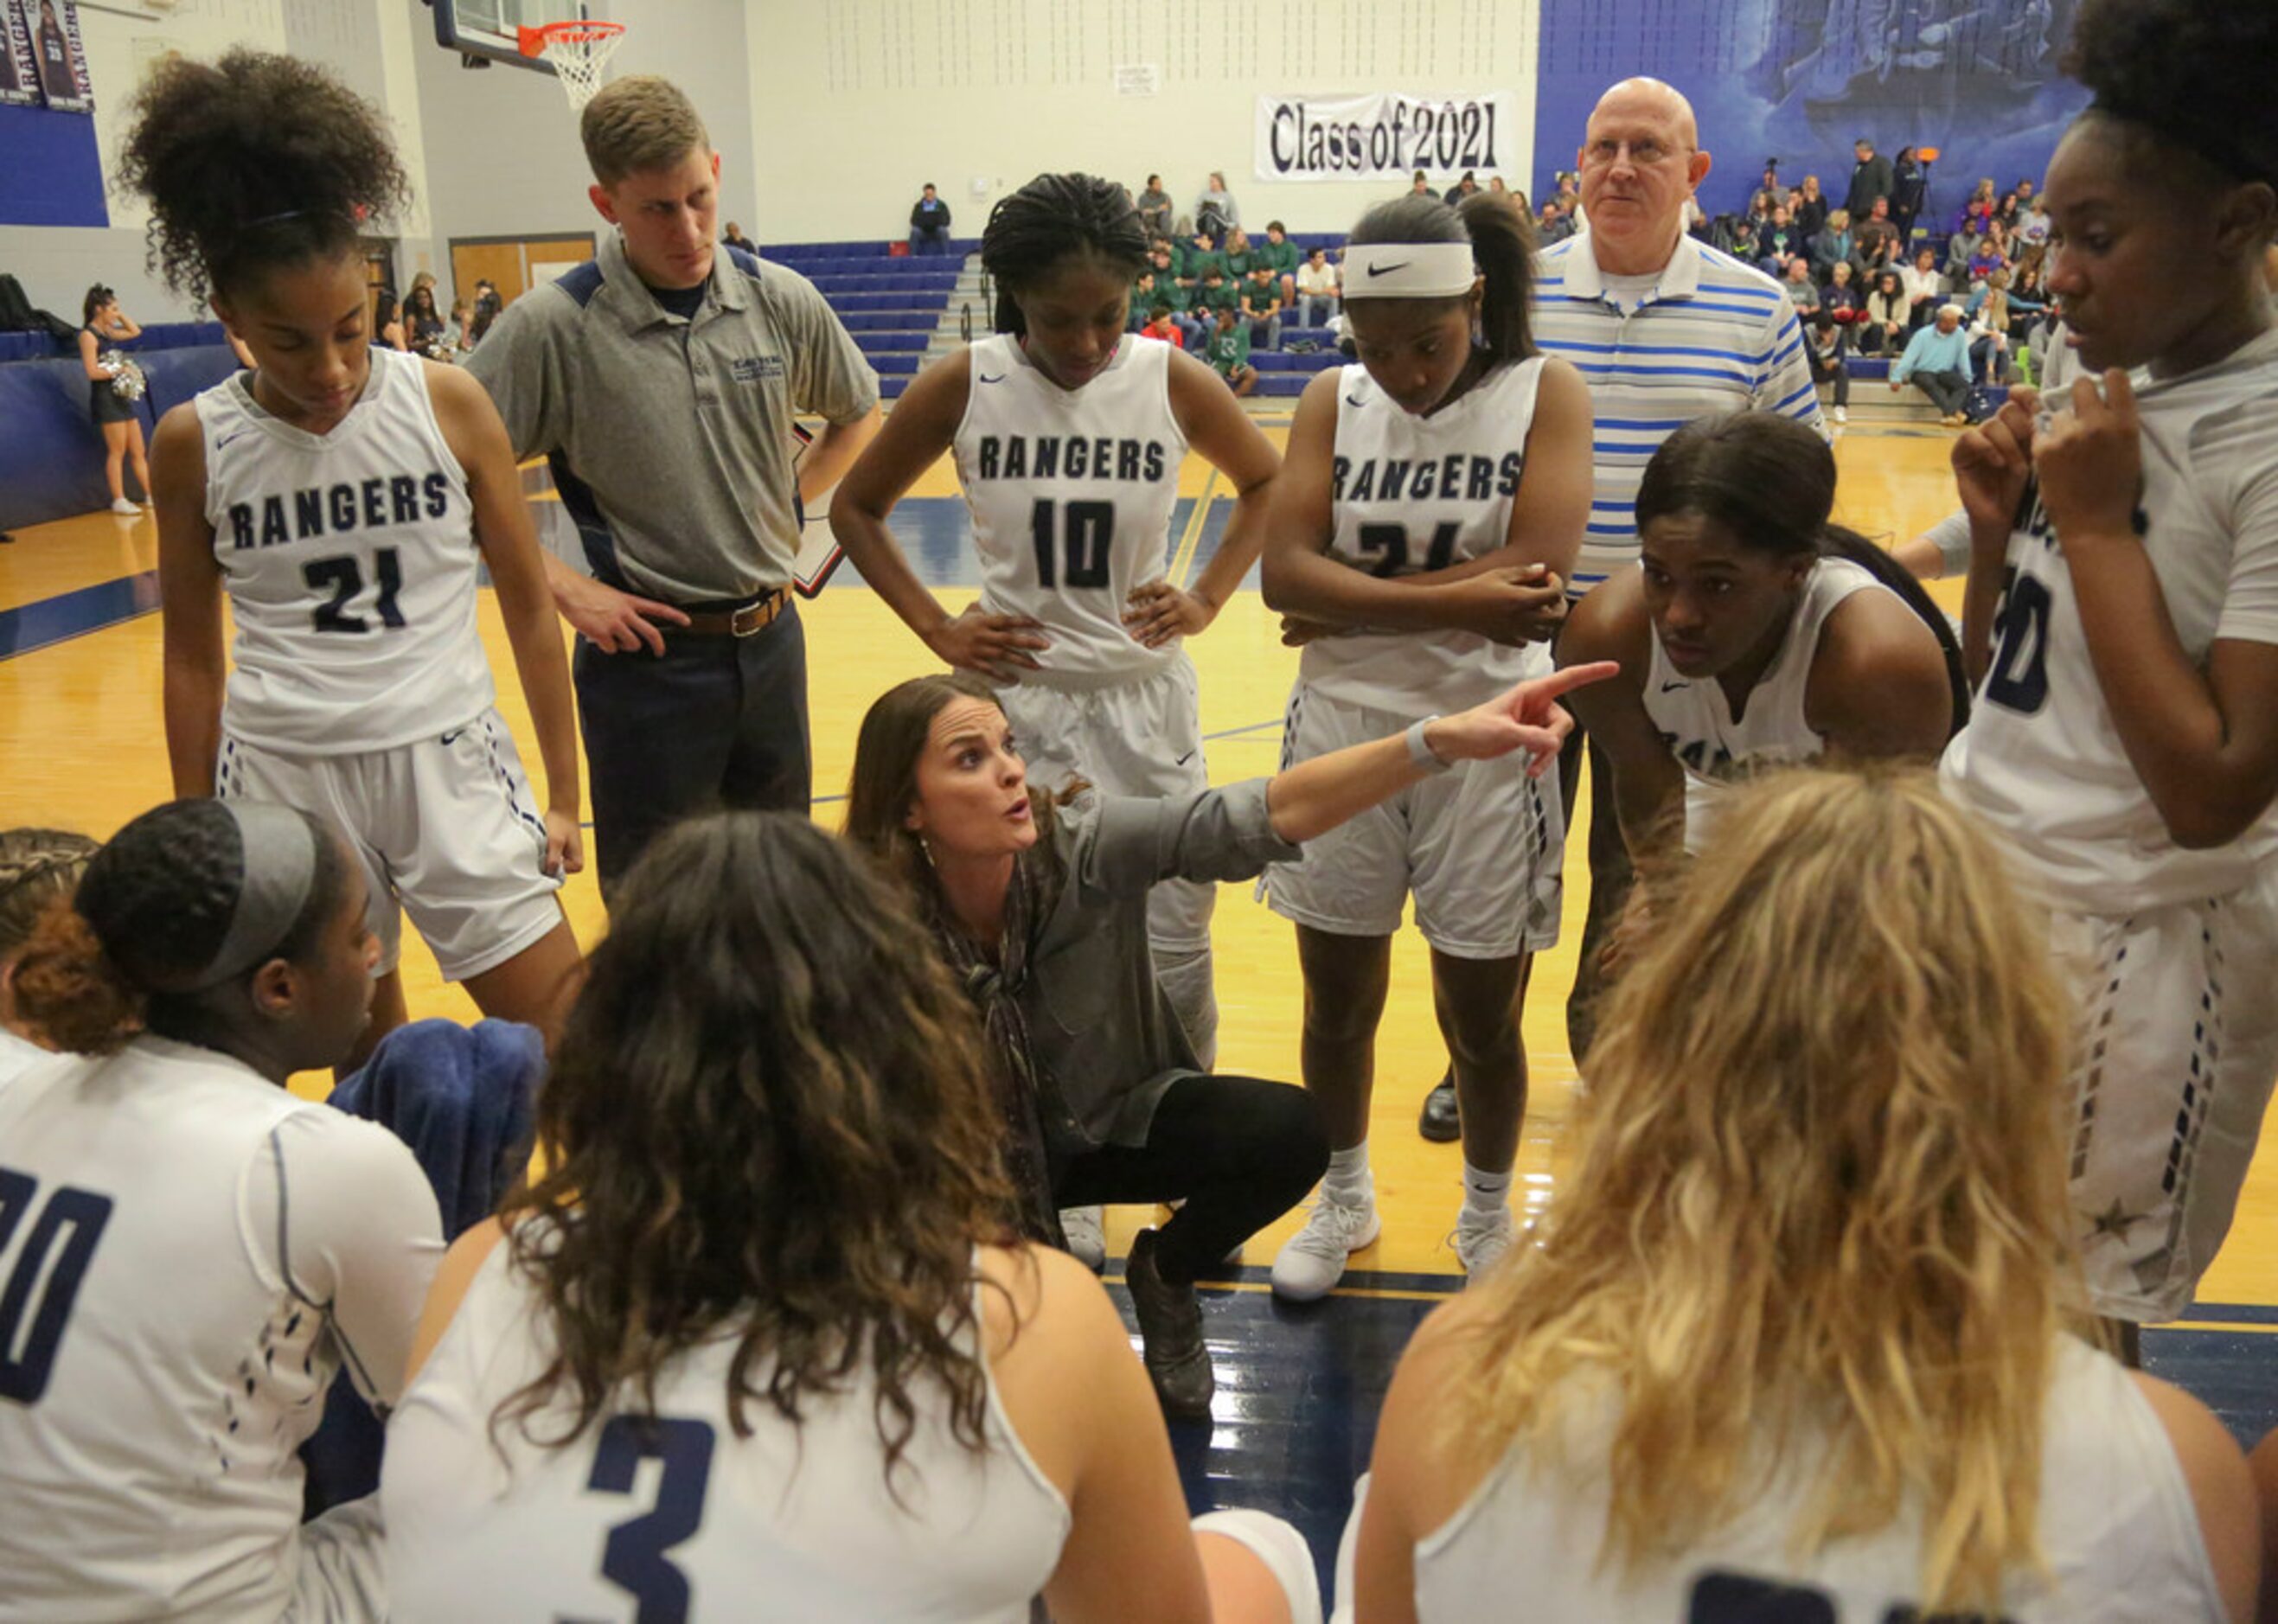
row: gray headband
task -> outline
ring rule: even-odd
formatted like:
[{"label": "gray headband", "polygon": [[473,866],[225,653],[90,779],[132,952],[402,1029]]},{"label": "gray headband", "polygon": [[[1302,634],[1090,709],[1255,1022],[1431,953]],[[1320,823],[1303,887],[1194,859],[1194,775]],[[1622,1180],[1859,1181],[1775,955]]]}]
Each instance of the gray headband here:
[{"label": "gray headband", "polygon": [[192,985],[192,990],[202,990],[228,982],[269,959],[289,935],[307,904],[315,878],[318,836],[304,817],[293,810],[271,804],[227,801],[220,803],[236,822],[241,844],[242,879],[227,931],[213,958]]}]

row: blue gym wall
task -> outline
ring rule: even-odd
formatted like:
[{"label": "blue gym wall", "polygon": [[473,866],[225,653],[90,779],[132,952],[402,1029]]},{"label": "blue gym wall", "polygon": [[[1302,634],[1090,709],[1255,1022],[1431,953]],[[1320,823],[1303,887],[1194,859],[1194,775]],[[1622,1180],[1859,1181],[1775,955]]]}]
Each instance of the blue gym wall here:
[{"label": "blue gym wall", "polygon": [[110,224],[92,116],[25,106],[0,105],[0,225],[104,227]]},{"label": "blue gym wall", "polygon": [[1979,176],[1991,176],[2004,191],[2022,176],[2040,182],[2062,128],[2086,105],[2087,94],[2057,72],[2080,0],[1541,0],[1533,196],[1548,196],[1555,172],[1572,167],[1590,110],[1609,84],[1637,73],[1664,79],[1691,98],[1715,166],[1699,195],[1710,214],[1744,210],[1767,157],[1778,156],[1785,184],[1814,172],[1839,205],[1854,167],[1853,141],[1865,134],[1886,157],[1906,146],[1940,148],[1923,218],[1949,225]]}]

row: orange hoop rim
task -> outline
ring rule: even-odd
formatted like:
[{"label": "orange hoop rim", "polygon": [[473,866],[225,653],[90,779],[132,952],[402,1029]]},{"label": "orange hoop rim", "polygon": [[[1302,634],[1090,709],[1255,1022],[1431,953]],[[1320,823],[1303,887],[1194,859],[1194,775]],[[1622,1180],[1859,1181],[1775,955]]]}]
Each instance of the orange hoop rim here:
[{"label": "orange hoop rim", "polygon": [[547,44],[556,42],[570,44],[592,44],[615,38],[625,33],[625,24],[600,19],[570,19],[534,26],[521,26],[518,30],[518,42],[523,54],[529,57],[543,56]]}]

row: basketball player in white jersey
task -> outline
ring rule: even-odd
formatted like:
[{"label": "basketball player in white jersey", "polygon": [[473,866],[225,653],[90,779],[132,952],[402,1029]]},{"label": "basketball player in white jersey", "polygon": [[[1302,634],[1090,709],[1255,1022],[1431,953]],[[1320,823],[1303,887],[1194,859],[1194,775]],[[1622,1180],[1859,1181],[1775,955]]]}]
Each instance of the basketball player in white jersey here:
[{"label": "basketball player in white jersey", "polygon": [[[172,286],[203,298],[253,352],[257,364],[164,416],[151,454],[157,486],[168,747],[177,793],[271,799],[320,814],[348,834],[366,876],[381,953],[374,1017],[349,1065],[406,1015],[398,965],[401,911],[408,909],[447,980],[463,982],[484,1012],[548,1027],[578,950],[554,894],[563,874],[582,865],[573,709],[561,642],[508,439],[488,395],[460,370],[371,344],[361,233],[402,195],[403,179],[378,111],[319,70],[290,57],[234,50],[215,65],[169,58],[136,96],[123,173],[150,201],[160,261]],[[549,801],[533,796],[495,697],[478,628],[478,580],[488,568],[546,763]],[[223,599],[234,614],[233,673],[224,657]]]},{"label": "basketball player in white jersey", "polygon": [[[1591,413],[1583,380],[1569,363],[1537,354],[1528,331],[1530,237],[1525,220],[1507,198],[1481,194],[1456,210],[1420,194],[1372,210],[1353,232],[1345,265],[1346,309],[1361,362],[1316,377],[1296,411],[1265,561],[1264,591],[1303,652],[1284,733],[1284,766],[1404,728],[1419,714],[1456,712],[1551,666],[1548,650],[1591,500]],[[1462,1102],[1464,1190],[1455,1247],[1466,1271],[1483,1269],[1510,1244],[1508,1194],[1526,1086],[1517,1011],[1533,954],[1556,940],[1564,821],[1556,784],[1509,760],[1460,764],[1308,845],[1303,862],[1274,865],[1263,883],[1273,911],[1296,922],[1305,991],[1303,1075],[1319,1098],[1334,1156],[1308,1223],[1275,1259],[1274,1291],[1299,1301],[1324,1295],[1380,1231],[1366,1153],[1374,1040],[1387,990],[1391,937],[1412,893],[1418,929],[1431,945],[1435,1002]]]},{"label": "basketball player in white jersey", "polygon": [[2058,395],[2019,393],[1997,418],[1958,441],[1953,461],[1973,532],[1964,640],[1979,685],[1971,721],[1944,759],[1952,792],[2007,834],[2056,915],[2057,942],[2083,1019],[2070,1146],[2078,1235],[2099,1312],[2130,1324],[2175,1318],[2222,1244],[2278,1071],[2278,339],[2261,272],[2278,221],[2278,126],[2268,118],[2267,64],[2278,53],[2278,9],[2205,8],[2180,0],[2093,0],[2082,12],[2069,62],[2096,100],[2062,140],[2049,170],[2052,288],[2084,376]]},{"label": "basketball player in white jersey", "polygon": [[337,1064],[365,1024],[375,952],[360,864],[314,817],[264,803],[206,800],[175,802],[133,820],[90,861],[71,906],[48,912],[14,976],[17,1007],[62,1049],[0,1087],[0,1620],[378,1620],[386,1617],[376,1503],[355,1500],[304,1526],[301,1445],[317,1428],[333,1376],[345,1365],[363,1396],[384,1408],[399,1396],[420,1305],[443,1253],[435,1197],[410,1152],[390,1131],[289,1094],[291,1073]]},{"label": "basketball player in white jersey", "polygon": [[[1651,859],[1696,850],[1706,836],[1722,784],[1769,766],[1818,757],[1935,759],[1967,710],[1957,657],[1951,666],[1938,634],[1945,619],[1879,548],[1829,524],[1838,477],[1832,451],[1814,430],[1776,414],[1739,413],[1694,420],[1663,442],[1645,470],[1637,498],[1641,561],[1617,571],[1572,610],[1557,647],[1559,663],[1618,660],[1622,675],[1576,692],[1569,703],[1612,763],[1614,806],[1637,872],[1652,873]],[[1628,925],[1641,926],[1647,888],[1632,893]]]},{"label": "basketball player in white jersey", "polygon": [[968,1006],[885,869],[798,816],[737,812],[683,824],[654,842],[622,883],[538,1109],[546,1174],[452,1249],[419,1331],[416,1380],[391,1429],[380,1495],[388,1529],[391,1616],[404,1624],[489,1618],[734,1618],[761,1624],[880,1624],[922,1619],[1021,1624],[1040,1591],[1058,1620],[1319,1622],[1311,1560],[1296,1530],[1257,1513],[1219,1513],[1190,1531],[1164,1426],[1105,1290],[1059,1253],[1001,1243],[1012,1196],[997,1153],[1002,1130]]},{"label": "basketball player in white jersey", "polygon": [[97,843],[88,837],[69,832],[42,828],[20,828],[0,833],[0,1086],[49,1055],[32,1025],[17,1010],[12,985],[15,967],[43,912],[69,898]]},{"label": "basketball player in white jersey", "polygon": [[[1096,176],[1046,173],[996,205],[982,238],[982,262],[998,285],[998,333],[927,370],[913,385],[831,499],[833,533],[867,581],[941,659],[997,682],[1035,782],[1053,793],[1080,779],[1109,794],[1166,797],[1208,788],[1196,673],[1182,640],[1206,629],[1256,560],[1279,457],[1214,372],[1173,346],[1127,332],[1131,285],[1147,264],[1148,238],[1124,187]],[[952,617],[911,569],[885,524],[894,504],[946,451],[953,455],[983,574],[981,597]],[[1173,879],[1151,895],[1150,934],[1157,973],[1204,1067],[1215,1064],[1217,1016],[1209,935],[1215,887]],[[1189,590],[1166,578],[1169,528],[1189,447],[1225,474],[1236,497],[1218,550]],[[1097,1208],[1078,1208],[1064,1218],[1071,1248],[1097,1267],[1105,1257]]]},{"label": "basketball player in white jersey", "polygon": [[[1209,367],[1166,344],[1127,332],[1131,284],[1148,263],[1148,236],[1123,187],[1090,175],[1043,174],[994,208],[982,241],[983,264],[998,285],[998,333],[929,369],[914,382],[832,499],[833,533],[868,583],[944,661],[996,681],[1035,782],[1053,792],[1080,777],[1107,794],[1162,796],[1207,788],[1194,667],[1181,644],[1208,627],[1256,560],[1279,457]],[[946,452],[953,455],[984,577],[979,600],[952,617],[913,572],[885,525],[895,502]],[[1205,1065],[1213,1063],[1217,1019],[1208,941],[1214,888],[1173,881],[1156,888],[1150,926],[1158,972]],[[1227,476],[1236,499],[1219,546],[1190,590],[1166,579],[1167,535],[1189,447]]]},{"label": "basketball player in white jersey", "polygon": [[2202,1404],[2076,1340],[2084,1293],[2072,1240],[2062,1121],[2071,1016],[2037,914],[2019,898],[1998,842],[1924,772],[1882,766],[1850,774],[1797,766],[1738,787],[1655,935],[1609,995],[1571,1135],[1571,1164],[1533,1235],[1486,1285],[1433,1315],[1404,1353],[1385,1405],[1340,1606],[1374,1624],[1462,1624],[1514,1613],[1555,1624],[1775,1619],[1862,1624],[1967,1616],[2028,1624],[2216,1624],[2251,1617],[2256,1582],[2254,1491],[2237,1445]]}]

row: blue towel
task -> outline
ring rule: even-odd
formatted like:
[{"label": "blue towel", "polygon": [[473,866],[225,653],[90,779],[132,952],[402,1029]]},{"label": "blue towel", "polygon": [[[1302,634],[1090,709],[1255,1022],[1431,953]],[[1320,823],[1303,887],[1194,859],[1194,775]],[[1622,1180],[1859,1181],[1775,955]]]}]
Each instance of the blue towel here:
[{"label": "blue towel", "polygon": [[[364,1067],[338,1085],[327,1102],[334,1108],[386,1127],[409,1147],[434,1190],[447,1242],[490,1216],[529,1157],[535,1094],[546,1071],[542,1039],[535,1027],[488,1018],[470,1028],[440,1018],[408,1024],[385,1037]],[[380,1422],[342,1371],[328,1393],[325,1420],[300,1452],[307,1470],[303,1516],[310,1517],[377,1489],[384,1436]]]}]

